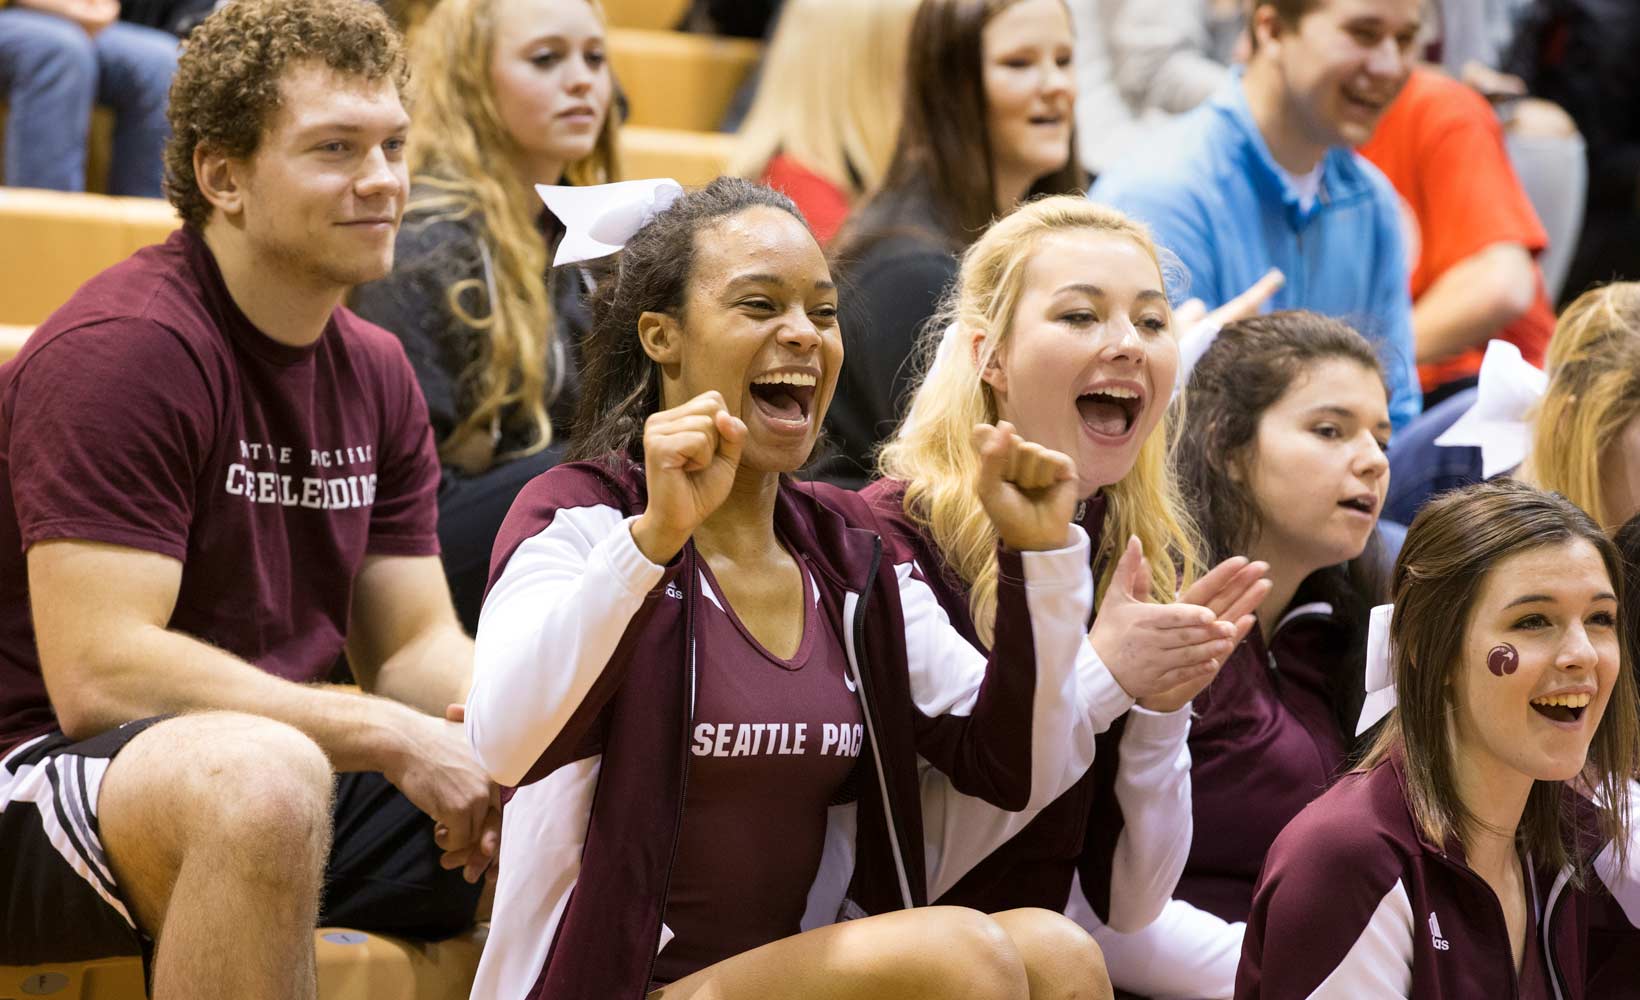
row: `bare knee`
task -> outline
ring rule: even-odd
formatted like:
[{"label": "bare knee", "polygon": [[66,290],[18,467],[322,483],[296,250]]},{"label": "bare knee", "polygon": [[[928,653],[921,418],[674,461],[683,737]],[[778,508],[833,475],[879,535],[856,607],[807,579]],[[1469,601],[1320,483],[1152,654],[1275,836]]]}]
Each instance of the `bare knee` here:
[{"label": "bare knee", "polygon": [[1025,1000],[1030,995],[1024,962],[1011,937],[995,919],[978,911],[960,907],[936,906],[913,911],[927,916],[921,934],[926,939],[917,950],[931,962],[930,975],[941,978],[947,985],[932,995]]},{"label": "bare knee", "polygon": [[218,849],[211,852],[237,857],[248,870],[277,872],[280,865],[311,867],[328,849],[333,774],[325,754],[309,737],[286,725],[253,716],[225,716],[220,720],[227,739],[221,746],[204,751],[193,785],[201,807],[200,847],[209,839]]},{"label": "bare knee", "polygon": [[1044,909],[1030,908],[995,914],[993,919],[1008,934],[1024,965],[1031,987],[1030,1000],[1105,1000],[1113,995],[1102,953],[1097,944],[1086,931],[1066,916]]},{"label": "bare knee", "polygon": [[101,821],[113,853],[138,858],[141,866],[179,867],[187,856],[203,851],[217,856],[215,864],[230,864],[241,849],[265,856],[264,861],[299,865],[328,841],[332,773],[325,755],[312,740],[288,725],[252,715],[221,712],[179,717],[158,724],[135,738],[110,766],[100,798]]},{"label": "bare knee", "polygon": [[171,892],[186,866],[208,876],[232,879],[246,884],[295,885],[310,881],[316,893],[328,847],[332,774],[323,752],[308,738],[291,727],[255,716],[223,712],[184,716],[159,723],[135,737],[109,765],[98,795],[99,827],[117,883],[145,929],[157,930],[169,905]]}]

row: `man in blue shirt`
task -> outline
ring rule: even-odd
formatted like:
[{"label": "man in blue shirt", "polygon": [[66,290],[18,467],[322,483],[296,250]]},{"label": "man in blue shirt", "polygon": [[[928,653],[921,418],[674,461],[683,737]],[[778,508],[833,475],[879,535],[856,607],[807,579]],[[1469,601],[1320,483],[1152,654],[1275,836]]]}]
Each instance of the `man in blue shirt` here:
[{"label": "man in blue shirt", "polygon": [[1409,76],[1422,0],[1269,0],[1256,6],[1249,26],[1253,49],[1247,68],[1231,77],[1209,101],[1180,120],[1157,150],[1134,153],[1100,178],[1090,195],[1150,224],[1158,241],[1178,256],[1190,274],[1189,293],[1214,308],[1230,300],[1274,266],[1285,273],[1285,285],[1272,299],[1273,308],[1307,308],[1347,321],[1379,346],[1391,389],[1390,412],[1397,429],[1419,412],[1421,400],[1416,372],[1408,277],[1397,194],[1378,171],[1352,151],[1368,137]]}]

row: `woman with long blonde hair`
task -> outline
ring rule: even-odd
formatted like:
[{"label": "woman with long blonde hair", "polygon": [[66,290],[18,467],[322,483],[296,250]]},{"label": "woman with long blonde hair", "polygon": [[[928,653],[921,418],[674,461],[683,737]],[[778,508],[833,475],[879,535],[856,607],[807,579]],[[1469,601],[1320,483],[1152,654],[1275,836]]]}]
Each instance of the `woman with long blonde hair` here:
[{"label": "woman with long blonde hair", "polygon": [[1584,292],[1560,314],[1540,375],[1505,344],[1490,344],[1478,387],[1456,396],[1424,414],[1399,437],[1392,464],[1395,484],[1384,516],[1406,524],[1436,494],[1510,470],[1515,478],[1563,495],[1590,514],[1609,534],[1640,513],[1640,282],[1615,282]]},{"label": "woman with long blonde hair", "polygon": [[1584,293],[1561,314],[1546,357],[1550,385],[1534,414],[1530,448],[1518,477],[1538,487],[1560,493],[1587,512],[1610,534],[1640,511],[1640,282],[1616,282]]},{"label": "woman with long blonde hair", "polygon": [[[1143,226],[1079,196],[1058,196],[1027,203],[979,238],[963,256],[957,285],[940,316],[947,331],[925,349],[930,362],[898,435],[881,450],[882,478],[863,491],[885,525],[885,535],[912,553],[952,622],[978,649],[990,648],[999,615],[996,536],[969,484],[981,460],[971,440],[973,426],[998,422],[1073,458],[1101,603],[1089,639],[1108,671],[1098,698],[1108,730],[1096,742],[1093,770],[1039,814],[1003,814],[953,790],[932,774],[924,783],[927,836],[944,847],[931,862],[931,891],[940,901],[988,911],[1030,906],[1090,913],[1101,923],[1132,931],[1150,923],[1168,900],[1190,840],[1189,765],[1184,750],[1192,696],[1215,676],[1266,590],[1262,565],[1232,558],[1198,581],[1197,535],[1167,461],[1173,421],[1168,407],[1178,367],[1178,347],[1156,249]],[[956,868],[946,858],[985,858],[977,866]],[[975,852],[979,837],[993,853]]]},{"label": "woman with long blonde hair", "polygon": [[596,0],[441,0],[415,34],[411,57],[417,83],[409,150],[412,187],[391,276],[355,290],[354,309],[400,336],[426,395],[445,474],[439,501],[444,564],[463,623],[475,629],[494,535],[520,486],[558,460],[554,440],[566,439],[578,381],[578,344],[590,325],[576,273],[550,273],[550,254],[561,233],[533,191],[534,184],[600,183],[618,174],[613,78],[607,59],[603,10]]},{"label": "woman with long blonde hair", "polygon": [[834,235],[853,204],[882,180],[893,152],[899,128],[909,29],[919,0],[786,0],[765,57],[755,99],[740,130],[728,173],[759,181],[787,194],[798,205],[823,245]]}]

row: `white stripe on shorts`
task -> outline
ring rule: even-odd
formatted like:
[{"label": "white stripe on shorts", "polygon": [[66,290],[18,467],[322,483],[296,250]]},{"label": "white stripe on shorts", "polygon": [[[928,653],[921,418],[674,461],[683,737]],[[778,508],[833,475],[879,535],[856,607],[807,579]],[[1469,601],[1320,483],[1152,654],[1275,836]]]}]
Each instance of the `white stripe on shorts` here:
[{"label": "white stripe on shorts", "polygon": [[[106,758],[86,758],[68,752],[48,757],[37,764],[22,765],[12,774],[0,760],[0,811],[13,804],[30,803],[36,808],[43,829],[54,849],[85,882],[134,929],[136,925],[123,902],[109,888],[115,884],[101,843],[92,826],[101,780],[110,761]],[[26,742],[7,755],[7,760],[21,755],[39,739]],[[87,814],[85,804],[90,803],[92,812]]]}]

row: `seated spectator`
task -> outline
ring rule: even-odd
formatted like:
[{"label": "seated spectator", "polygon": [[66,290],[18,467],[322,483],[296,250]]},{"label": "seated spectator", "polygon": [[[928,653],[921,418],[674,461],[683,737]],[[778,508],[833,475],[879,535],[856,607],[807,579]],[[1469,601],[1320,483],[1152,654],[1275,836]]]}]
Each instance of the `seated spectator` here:
[{"label": "seated spectator", "polygon": [[518,996],[533,982],[560,996],[698,998],[776,996],[911,1000],[1109,997],[1093,941],[1062,915],[1035,909],[990,917],[957,907],[929,907],[918,789],[926,765],[994,804],[1017,809],[1054,798],[1086,769],[1094,715],[1083,685],[1100,671],[1084,634],[1093,594],[1087,535],[1074,524],[1070,460],[1001,426],[969,427],[985,460],[973,482],[1004,561],[995,651],[981,654],[945,621],[919,574],[881,543],[870,507],[855,494],[789,479],[815,444],[844,352],[836,314],[837,291],[820,248],[788,198],[739,178],[722,178],[665,204],[611,205],[601,241],[623,246],[615,275],[600,285],[573,457],[526,486],[497,541],[496,580],[487,596],[465,724],[481,760],[510,793],[493,925],[473,989],[476,997]]},{"label": "seated spectator", "polygon": [[177,40],[168,33],[119,20],[120,0],[11,0],[0,0],[0,97],[8,106],[5,124],[4,183],[9,186],[71,191],[84,191],[91,115],[94,104],[108,105],[115,113],[112,159],[106,190],[113,195],[160,197],[167,127],[167,96],[177,64]]},{"label": "seated spectator", "polygon": [[919,334],[957,274],[957,257],[991,222],[1031,196],[1081,191],[1087,181],[1075,158],[1073,126],[1072,30],[1062,0],[1020,0],[999,4],[978,0],[922,0],[911,29],[903,122],[883,185],[853,212],[831,249],[844,287],[842,323],[849,336],[850,362],[840,379],[828,427],[834,451],[819,467],[820,477],[855,488],[869,479],[877,443],[891,433],[908,397],[911,375],[908,364]]},{"label": "seated spectator", "polygon": [[1342,323],[1313,314],[1288,311],[1227,325],[1193,368],[1184,397],[1186,416],[1175,458],[1213,560],[1241,552],[1268,565],[1271,588],[1256,611],[1257,625],[1194,701],[1189,745],[1195,838],[1173,899],[1152,926],[1133,935],[1096,930],[1116,986],[1152,997],[1229,998],[1254,887],[1265,854],[1281,829],[1328,786],[1344,764],[1357,711],[1368,610],[1381,599],[1374,527],[1388,478],[1384,452],[1390,429],[1382,370],[1372,346]]},{"label": "seated spectator", "polygon": [[[1529,483],[1565,495],[1611,532],[1640,511],[1640,283],[1621,282],[1588,291],[1562,313],[1547,352],[1547,377],[1524,369],[1521,359],[1492,358],[1502,345],[1491,347],[1481,373],[1482,389],[1457,394],[1407,429],[1408,447],[1403,449],[1399,437],[1391,458],[1393,499],[1385,514],[1406,524],[1437,492],[1506,472]],[[1459,442],[1439,446],[1435,442],[1483,398],[1495,395],[1485,387],[1496,378],[1511,388],[1497,394],[1502,408],[1489,405],[1486,418],[1496,424],[1484,449]],[[1465,442],[1481,439],[1458,430]]]},{"label": "seated spectator", "polygon": [[[398,341],[339,306],[348,286],[386,274],[408,183],[401,151],[410,122],[399,97],[408,80],[400,40],[377,5],[361,0],[235,0],[197,28],[178,67],[166,161],[182,229],[87,282],[0,370],[0,880],[0,966],[142,954],[151,958],[152,996],[314,997],[316,921],[419,937],[444,937],[470,925],[479,892],[448,864],[475,881],[495,850],[498,822],[491,786],[445,711],[468,687],[473,645],[459,628],[436,557],[437,461],[420,392]],[[362,693],[321,685],[345,648]]]},{"label": "seated spectator", "polygon": [[1230,79],[1209,103],[1192,112],[1157,147],[1139,150],[1101,176],[1091,195],[1149,224],[1161,244],[1181,257],[1190,278],[1189,292],[1213,308],[1226,303],[1274,266],[1287,275],[1286,285],[1273,296],[1274,308],[1303,308],[1348,321],[1380,349],[1391,390],[1390,414],[1399,428],[1420,411],[1406,263],[1397,197],[1383,177],[1352,150],[1367,139],[1406,79],[1420,20],[1421,0],[1274,0],[1257,4],[1251,22],[1253,52],[1247,68]]},{"label": "seated spectator", "polygon": [[1528,362],[1540,366],[1555,321],[1535,258],[1548,239],[1511,166],[1496,115],[1483,98],[1468,87],[1433,70],[1418,67],[1359,153],[1384,172],[1404,201],[1411,227],[1413,326],[1420,379],[1427,407],[1475,383],[1486,341],[1496,338],[1514,342]]},{"label": "seated spectator", "polygon": [[[1494,482],[1470,487],[1435,500],[1412,524],[1395,571],[1395,606],[1377,609],[1366,681],[1380,703],[1362,722],[1390,712],[1364,763],[1299,815],[1277,838],[1259,881],[1236,985],[1236,1000],[1282,1000],[1324,996],[1445,998],[1589,996],[1591,917],[1604,906],[1634,936],[1640,893],[1640,845],[1633,840],[1640,741],[1633,659],[1621,628],[1624,566],[1603,529],[1565,498],[1518,483]],[[1632,978],[1618,995],[1633,996]]]},{"label": "seated spectator", "polygon": [[579,377],[581,343],[589,326],[580,276],[574,269],[550,270],[550,258],[562,231],[533,191],[534,184],[601,183],[617,173],[613,81],[606,56],[605,29],[598,6],[585,0],[442,0],[416,34],[411,60],[421,86],[412,114],[409,160],[413,185],[390,276],[355,290],[353,308],[401,337],[428,404],[443,470],[438,500],[441,556],[463,626],[475,631],[495,535],[521,485],[558,461],[572,421]]},{"label": "seated spectator", "polygon": [[918,0],[788,0],[764,59],[754,101],[742,124],[727,172],[764,183],[792,197],[823,245],[831,240],[852,206],[867,191],[881,183],[899,130],[908,33]]},{"label": "seated spectator", "polygon": [[1096,174],[1119,161],[1128,151],[1162,139],[1170,120],[1207,100],[1229,77],[1229,67],[1213,55],[1209,0],[1071,0],[1069,6],[1076,30],[1077,126],[1082,163]]},{"label": "seated spectator", "polygon": [[[991,912],[1029,905],[1097,917],[1088,924],[1137,931],[1154,920],[1172,892],[1190,844],[1189,705],[1254,621],[1251,611],[1264,596],[1263,566],[1237,557],[1197,579],[1195,528],[1168,460],[1178,348],[1155,249],[1142,227],[1075,194],[1033,200],[993,226],[965,252],[957,290],[941,313],[951,326],[923,352],[935,359],[913,396],[907,419],[880,455],[884,476],[864,490],[885,526],[885,540],[907,546],[949,619],[977,649],[987,649],[995,628],[998,563],[971,480],[981,455],[959,445],[975,423],[1006,419],[1025,436],[1071,455],[1078,473],[1079,520],[1090,537],[1092,568],[1102,576],[1103,598],[1089,638],[1107,670],[1097,697],[1101,725],[1092,770],[1039,813],[1002,813],[930,773],[923,779],[925,839],[943,845],[930,874],[935,901]],[[995,847],[969,871],[953,863],[954,844]]]}]

